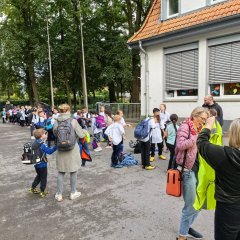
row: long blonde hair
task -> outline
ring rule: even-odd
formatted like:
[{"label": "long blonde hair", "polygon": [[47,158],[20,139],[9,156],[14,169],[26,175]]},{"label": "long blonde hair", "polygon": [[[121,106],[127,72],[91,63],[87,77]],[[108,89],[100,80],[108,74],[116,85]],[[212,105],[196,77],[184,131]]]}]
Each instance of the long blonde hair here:
[{"label": "long blonde hair", "polygon": [[240,147],[240,118],[234,120],[233,121],[230,126],[229,131],[229,145],[230,147],[234,147],[239,149]]}]

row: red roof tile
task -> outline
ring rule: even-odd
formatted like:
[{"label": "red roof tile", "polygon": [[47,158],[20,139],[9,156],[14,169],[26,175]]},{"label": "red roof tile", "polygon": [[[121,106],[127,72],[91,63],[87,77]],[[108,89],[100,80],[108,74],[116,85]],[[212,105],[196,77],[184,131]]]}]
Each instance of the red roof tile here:
[{"label": "red roof tile", "polygon": [[184,29],[190,27],[197,26],[201,24],[224,18],[233,15],[240,14],[240,0],[231,0],[223,2],[201,9],[196,12],[191,12],[187,14],[166,20],[162,22],[160,20],[161,4],[161,0],[155,0],[151,8],[145,21],[139,31],[132,36],[129,40],[128,43],[134,42],[156,36],[163,34],[172,32],[172,31]]}]

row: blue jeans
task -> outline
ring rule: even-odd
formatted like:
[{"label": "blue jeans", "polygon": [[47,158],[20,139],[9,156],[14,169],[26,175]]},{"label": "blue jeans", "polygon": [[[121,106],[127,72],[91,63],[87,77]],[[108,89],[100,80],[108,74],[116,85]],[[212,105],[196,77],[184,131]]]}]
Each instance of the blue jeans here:
[{"label": "blue jeans", "polygon": [[189,229],[198,215],[199,211],[196,211],[193,206],[196,197],[196,193],[197,181],[195,173],[192,171],[185,171],[183,174],[183,192],[184,206],[182,210],[182,213],[180,225],[179,235],[183,236],[187,236],[188,234]]}]

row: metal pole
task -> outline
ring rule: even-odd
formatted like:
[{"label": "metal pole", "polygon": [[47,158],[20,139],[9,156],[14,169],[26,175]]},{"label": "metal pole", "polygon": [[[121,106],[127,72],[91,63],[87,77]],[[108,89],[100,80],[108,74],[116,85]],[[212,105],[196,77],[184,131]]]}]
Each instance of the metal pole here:
[{"label": "metal pole", "polygon": [[87,87],[86,78],[85,61],[84,44],[83,35],[82,24],[81,7],[81,0],[79,1],[80,13],[80,25],[81,37],[82,53],[82,57],[83,71],[82,88],[83,90],[84,104],[85,107],[88,108],[88,102]]},{"label": "metal pole", "polygon": [[48,18],[47,19],[47,36],[48,42],[47,40],[48,44],[48,51],[49,67],[50,80],[51,96],[51,103],[53,109],[54,106],[54,96],[53,87],[52,72],[51,57],[51,51],[50,40],[49,33]]}]

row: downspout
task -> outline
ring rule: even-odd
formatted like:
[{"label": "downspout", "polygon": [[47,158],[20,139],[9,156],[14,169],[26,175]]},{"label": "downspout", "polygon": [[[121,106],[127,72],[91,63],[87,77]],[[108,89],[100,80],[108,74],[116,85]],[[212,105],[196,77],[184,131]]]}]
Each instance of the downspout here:
[{"label": "downspout", "polygon": [[140,51],[144,54],[145,58],[145,73],[144,77],[145,85],[145,94],[144,92],[145,98],[145,116],[148,117],[149,113],[149,62],[148,55],[144,48],[142,47],[142,43],[143,42],[139,41],[139,45]]}]

